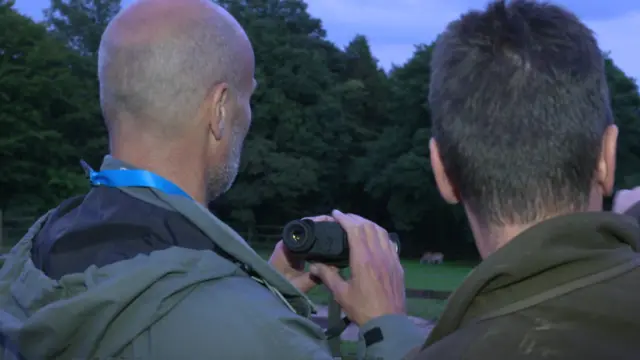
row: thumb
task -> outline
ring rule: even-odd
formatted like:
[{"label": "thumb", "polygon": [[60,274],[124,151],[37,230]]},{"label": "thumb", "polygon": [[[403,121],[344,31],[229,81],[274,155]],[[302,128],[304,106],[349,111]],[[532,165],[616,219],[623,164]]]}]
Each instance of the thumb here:
[{"label": "thumb", "polygon": [[338,271],[338,269],[325,265],[325,264],[316,263],[310,265],[310,273],[315,276],[319,278],[322,282],[333,294],[335,299],[340,303],[346,293],[348,284],[341,276]]}]

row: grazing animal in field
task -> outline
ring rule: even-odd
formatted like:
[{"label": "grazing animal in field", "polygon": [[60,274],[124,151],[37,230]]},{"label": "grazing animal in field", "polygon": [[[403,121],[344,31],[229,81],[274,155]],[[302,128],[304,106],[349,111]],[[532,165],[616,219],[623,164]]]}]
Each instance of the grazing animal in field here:
[{"label": "grazing animal in field", "polygon": [[444,255],[442,253],[438,252],[425,252],[421,258],[420,261],[421,264],[442,264],[444,259]]}]

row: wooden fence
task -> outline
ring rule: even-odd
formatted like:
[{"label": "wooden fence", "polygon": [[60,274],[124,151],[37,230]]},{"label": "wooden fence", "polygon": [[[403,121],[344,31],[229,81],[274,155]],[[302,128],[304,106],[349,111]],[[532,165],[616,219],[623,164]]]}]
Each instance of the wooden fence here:
[{"label": "wooden fence", "polygon": [[25,212],[16,212],[16,213],[4,211],[0,208],[0,252],[4,249],[10,248],[22,237],[37,218],[41,215],[34,212],[27,211]]},{"label": "wooden fence", "polygon": [[[31,225],[43,214],[34,210],[4,211],[0,208],[0,249],[4,249],[12,247],[18,240],[24,236]],[[256,226],[251,228],[235,226],[234,227],[238,232],[248,243],[257,248],[272,248],[275,243],[281,238],[282,226],[275,226],[267,225],[265,226]]]}]

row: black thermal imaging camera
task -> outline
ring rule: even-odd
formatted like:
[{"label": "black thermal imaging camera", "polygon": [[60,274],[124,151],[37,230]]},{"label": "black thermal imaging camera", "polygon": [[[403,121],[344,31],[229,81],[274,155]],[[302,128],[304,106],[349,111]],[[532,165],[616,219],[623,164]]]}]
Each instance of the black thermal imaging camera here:
[{"label": "black thermal imaging camera", "polygon": [[[286,248],[293,254],[303,257],[309,262],[317,262],[335,266],[341,268],[345,268],[349,266],[349,245],[346,233],[339,223],[326,221],[322,222],[315,222],[309,219],[293,220],[286,224],[283,230],[283,242]],[[389,233],[389,236],[394,245],[397,252],[400,250],[399,239],[396,233]]]}]

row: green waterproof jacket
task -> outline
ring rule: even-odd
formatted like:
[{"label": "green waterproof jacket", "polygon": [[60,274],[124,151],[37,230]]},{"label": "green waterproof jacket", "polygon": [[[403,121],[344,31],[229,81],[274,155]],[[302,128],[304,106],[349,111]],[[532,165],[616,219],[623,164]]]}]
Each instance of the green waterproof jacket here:
[{"label": "green waterproof jacket", "polygon": [[[281,360],[332,359],[323,330],[308,318],[314,310],[310,301],[248,246],[236,233],[201,206],[186,198],[166,194],[148,188],[126,188],[121,190],[134,197],[179,212],[201,229],[209,238],[241,264],[235,263],[211,251],[200,251],[175,247],[117,262],[100,268],[91,266],[83,272],[63,276],[59,281],[49,278],[35,266],[31,258],[32,241],[50,214],[45,215],[35,223],[22,240],[0,260],[0,360],[24,360],[126,359],[155,360],[266,359]],[[362,332],[379,326],[385,339],[365,349],[361,334],[360,349],[362,356],[371,359],[399,359],[424,340],[415,326],[406,316],[384,316],[364,325]],[[107,156],[102,169],[117,169],[128,166]]]},{"label": "green waterproof jacket", "polygon": [[414,360],[450,359],[455,360],[640,360],[640,228],[634,218],[612,213],[594,212],[562,216],[545,221],[525,231],[480,264],[449,299],[447,306],[438,323],[423,346],[412,353],[408,358]]}]

